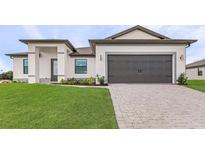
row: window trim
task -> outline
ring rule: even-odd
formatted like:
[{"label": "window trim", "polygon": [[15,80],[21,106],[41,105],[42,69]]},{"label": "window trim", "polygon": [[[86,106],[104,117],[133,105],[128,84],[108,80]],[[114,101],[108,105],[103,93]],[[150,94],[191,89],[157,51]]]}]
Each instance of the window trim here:
[{"label": "window trim", "polygon": [[[28,63],[28,59],[27,59],[23,59],[23,74],[28,74],[28,66],[29,65],[25,66],[25,61],[27,60],[27,65]],[[27,67],[27,73],[25,68],[25,67]]]},{"label": "window trim", "polygon": [[[74,63],[75,69],[75,74],[87,74],[87,70],[88,66],[87,68],[88,63],[87,65],[87,59],[75,59]],[[77,73],[76,70],[76,64],[77,60],[85,60],[86,61],[86,73]],[[84,67],[85,67],[85,66],[81,66]],[[79,65],[78,67],[80,67]]]},{"label": "window trim", "polygon": [[[198,76],[203,76],[203,71],[201,70],[199,70],[200,68],[199,66],[198,69]],[[201,72],[201,73],[200,74],[200,72]]]}]

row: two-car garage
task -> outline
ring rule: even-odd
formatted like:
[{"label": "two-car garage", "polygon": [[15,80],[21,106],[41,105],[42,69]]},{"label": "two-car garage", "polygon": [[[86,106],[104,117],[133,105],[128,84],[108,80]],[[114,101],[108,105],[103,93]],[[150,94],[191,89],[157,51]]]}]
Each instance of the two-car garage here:
[{"label": "two-car garage", "polygon": [[108,55],[108,83],[172,83],[172,55]]},{"label": "two-car garage", "polygon": [[134,27],[113,35],[104,39],[100,39],[90,40],[91,47],[96,55],[96,74],[105,77],[105,82],[109,84],[110,83],[171,83],[176,84],[179,76],[183,73],[185,73],[186,57],[186,48],[198,40],[182,39],[172,39],[168,37],[148,29],[141,26],[136,26]]}]

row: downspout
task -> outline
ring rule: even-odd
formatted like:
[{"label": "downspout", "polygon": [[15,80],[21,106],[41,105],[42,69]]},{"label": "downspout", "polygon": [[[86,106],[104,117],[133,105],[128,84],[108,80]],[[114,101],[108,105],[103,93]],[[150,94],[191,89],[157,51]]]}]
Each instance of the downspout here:
[{"label": "downspout", "polygon": [[190,47],[190,43],[188,43],[186,47],[186,48]]},{"label": "downspout", "polygon": [[[187,59],[186,54],[186,50],[185,53],[185,75],[186,73],[186,61]],[[184,48],[186,48],[190,47],[190,43],[188,43],[186,47]]]}]

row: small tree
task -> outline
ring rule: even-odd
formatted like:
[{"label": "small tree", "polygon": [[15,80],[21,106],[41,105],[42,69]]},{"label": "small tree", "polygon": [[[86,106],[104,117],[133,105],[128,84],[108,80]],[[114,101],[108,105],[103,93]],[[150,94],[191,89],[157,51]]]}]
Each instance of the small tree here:
[{"label": "small tree", "polygon": [[1,74],[0,75],[0,80],[6,80],[4,79],[12,80],[13,78],[13,72],[11,71],[7,71],[9,72],[5,72]]},{"label": "small tree", "polygon": [[178,80],[177,80],[179,85],[187,85],[188,76],[187,78],[185,74],[186,73],[181,73],[179,77],[178,76]]}]

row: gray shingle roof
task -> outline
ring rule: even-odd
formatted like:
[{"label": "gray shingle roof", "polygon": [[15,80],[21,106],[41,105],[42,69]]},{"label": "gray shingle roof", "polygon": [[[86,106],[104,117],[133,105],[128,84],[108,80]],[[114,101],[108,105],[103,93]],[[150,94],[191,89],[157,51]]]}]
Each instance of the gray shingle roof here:
[{"label": "gray shingle roof", "polygon": [[193,68],[198,67],[205,66],[205,59],[201,60],[200,60],[186,65],[187,70],[189,68]]},{"label": "gray shingle roof", "polygon": [[72,56],[95,56],[92,51],[91,47],[84,47],[80,48],[76,48],[77,52],[74,53],[74,52],[69,55]]}]

